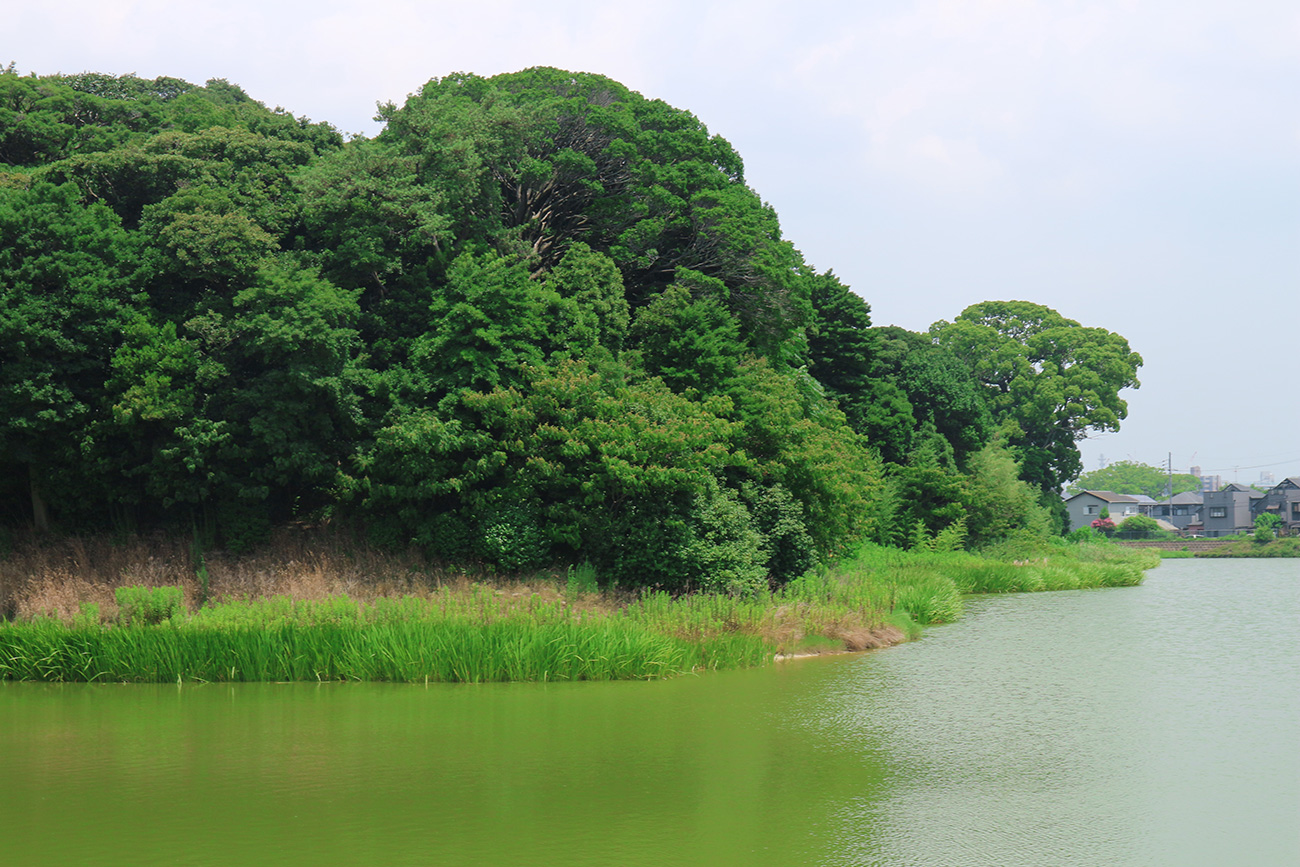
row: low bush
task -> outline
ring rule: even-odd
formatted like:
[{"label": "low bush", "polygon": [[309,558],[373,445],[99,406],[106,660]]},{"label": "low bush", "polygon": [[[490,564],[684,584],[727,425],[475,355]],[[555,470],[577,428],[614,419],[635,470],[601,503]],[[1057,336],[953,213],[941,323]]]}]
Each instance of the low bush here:
[{"label": "low bush", "polygon": [[1105,534],[1090,527],[1081,527],[1067,533],[1064,538],[1067,542],[1076,543],[1095,542],[1106,538]]},{"label": "low bush", "polygon": [[1114,535],[1118,538],[1128,540],[1157,539],[1165,539],[1176,538],[1176,534],[1161,528],[1159,522],[1155,519],[1145,515],[1135,515],[1123,521],[1118,527]]}]

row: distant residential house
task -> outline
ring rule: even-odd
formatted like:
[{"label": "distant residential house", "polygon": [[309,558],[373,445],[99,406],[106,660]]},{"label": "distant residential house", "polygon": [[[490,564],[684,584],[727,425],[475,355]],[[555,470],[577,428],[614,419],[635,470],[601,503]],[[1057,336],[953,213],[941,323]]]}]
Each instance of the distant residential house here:
[{"label": "distant residential house", "polygon": [[1152,498],[1144,494],[1130,495],[1135,500],[1138,506],[1138,514],[1150,517],[1154,517],[1155,510],[1159,503]]},{"label": "distant residential house", "polygon": [[1203,497],[1200,493],[1184,492],[1173,496],[1171,499],[1159,504],[1155,509],[1154,516],[1169,522],[1182,531],[1190,531],[1193,526],[1202,524]]},{"label": "distant residential house", "polygon": [[1104,491],[1090,491],[1084,490],[1064,500],[1069,517],[1071,530],[1092,526],[1092,522],[1099,519],[1103,508],[1107,510],[1112,520],[1117,523],[1128,517],[1141,513],[1138,499],[1133,496]]},{"label": "distant residential house", "polygon": [[1254,503],[1254,514],[1274,514],[1282,520],[1281,527],[1289,533],[1300,532],[1300,477],[1289,477],[1273,486]]},{"label": "distant residential house", "polygon": [[1212,537],[1229,535],[1253,529],[1254,513],[1251,502],[1263,498],[1263,494],[1251,488],[1235,483],[1231,483],[1216,491],[1208,491],[1203,494],[1203,518],[1205,535]]}]

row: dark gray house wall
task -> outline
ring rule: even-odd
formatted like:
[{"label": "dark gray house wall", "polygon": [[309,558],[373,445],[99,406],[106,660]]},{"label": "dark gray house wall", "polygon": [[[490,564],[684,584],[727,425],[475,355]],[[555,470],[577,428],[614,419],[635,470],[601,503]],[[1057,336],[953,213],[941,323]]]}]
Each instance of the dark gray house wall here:
[{"label": "dark gray house wall", "polygon": [[1265,513],[1277,515],[1282,521],[1282,527],[1288,532],[1300,532],[1300,477],[1290,477],[1277,484],[1254,503],[1254,511],[1256,515]]},{"label": "dark gray house wall", "polygon": [[1175,495],[1171,501],[1167,500],[1158,503],[1153,512],[1153,516],[1171,523],[1181,531],[1185,531],[1193,524],[1200,524],[1203,520],[1203,496],[1198,493],[1185,492]]},{"label": "dark gray house wall", "polygon": [[1252,529],[1254,518],[1251,507],[1252,489],[1233,483],[1217,491],[1203,493],[1204,504],[1202,513],[1206,535],[1211,537],[1228,535]]}]

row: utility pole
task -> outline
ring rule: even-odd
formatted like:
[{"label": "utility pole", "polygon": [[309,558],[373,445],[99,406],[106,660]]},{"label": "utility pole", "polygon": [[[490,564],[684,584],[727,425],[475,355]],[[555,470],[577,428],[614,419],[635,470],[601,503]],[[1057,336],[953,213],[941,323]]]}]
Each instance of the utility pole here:
[{"label": "utility pole", "polygon": [[1173,519],[1174,513],[1172,502],[1173,495],[1172,470],[1172,453],[1169,451],[1167,461],[1168,476],[1167,489],[1167,516],[1171,525],[1174,525]]}]

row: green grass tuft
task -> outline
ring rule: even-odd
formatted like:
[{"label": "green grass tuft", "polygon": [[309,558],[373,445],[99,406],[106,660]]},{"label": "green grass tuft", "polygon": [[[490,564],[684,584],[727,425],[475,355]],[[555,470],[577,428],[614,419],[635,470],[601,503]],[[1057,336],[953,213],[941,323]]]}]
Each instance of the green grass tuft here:
[{"label": "green grass tuft", "polygon": [[117,617],[101,618],[97,603],[84,603],[69,617],[37,616],[0,625],[0,680],[147,682],[326,681],[467,682],[636,679],[665,677],[692,671],[762,665],[778,654],[876,647],[915,637],[922,627],[959,619],[964,595],[1133,585],[1160,559],[1153,552],[1104,544],[1027,546],[1022,541],[1013,560],[955,551],[908,552],[868,544],[833,567],[811,571],[777,590],[741,595],[700,593],[675,597],[659,591],[630,596],[595,592],[595,570],[579,566],[547,585],[456,583],[413,594],[374,597],[369,602],[338,593],[317,598],[295,598],[287,594],[212,602],[187,610],[179,587],[117,587]]}]

